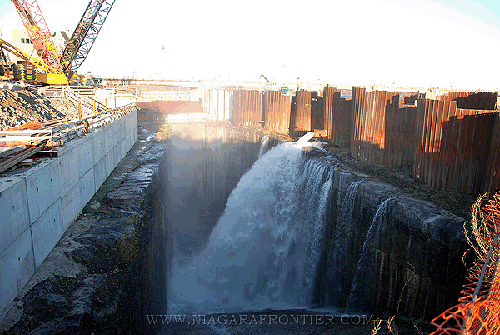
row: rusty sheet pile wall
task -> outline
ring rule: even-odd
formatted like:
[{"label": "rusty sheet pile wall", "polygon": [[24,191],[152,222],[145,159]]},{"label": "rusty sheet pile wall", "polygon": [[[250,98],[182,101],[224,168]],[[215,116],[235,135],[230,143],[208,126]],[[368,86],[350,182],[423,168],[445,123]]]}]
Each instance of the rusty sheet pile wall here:
[{"label": "rusty sheet pile wall", "polygon": [[322,129],[327,130],[327,142],[340,147],[350,147],[352,157],[367,163],[394,166],[413,163],[413,177],[436,189],[472,194],[500,189],[500,173],[496,173],[500,165],[500,125],[497,108],[497,93],[485,92],[450,92],[433,100],[425,99],[425,93],[409,92],[370,91],[361,87],[352,87],[352,100],[347,90],[326,86],[321,93],[300,90],[292,97],[282,95],[280,91],[265,91],[235,90],[231,102],[230,110],[235,126],[258,126],[262,120],[266,129],[281,132],[300,132]]},{"label": "rusty sheet pile wall", "polygon": [[468,109],[493,110],[497,109],[495,107],[497,100],[497,93],[491,92],[448,92],[447,94],[439,97],[439,100],[450,101],[456,101],[457,105],[457,108]]},{"label": "rusty sheet pile wall", "polygon": [[288,133],[290,126],[290,120],[292,97],[290,96],[283,96],[281,91],[266,91],[264,94],[264,103],[265,129],[273,131]]},{"label": "rusty sheet pile wall", "polygon": [[[356,158],[364,162],[386,165],[390,165],[389,162],[395,162],[397,166],[403,162],[396,162],[386,148],[386,142],[390,142],[393,153],[397,151],[402,151],[407,152],[406,148],[401,148],[395,147],[396,142],[405,147],[409,142],[402,143],[392,139],[386,141],[386,131],[390,131],[391,135],[395,135],[391,128],[401,128],[400,125],[395,125],[393,121],[402,120],[399,117],[395,120],[388,120],[388,116],[399,113],[399,94],[395,92],[377,91],[367,92],[365,88],[353,87],[353,126],[351,140],[351,154]],[[389,125],[385,124],[389,121]]]},{"label": "rusty sheet pile wall", "polygon": [[497,112],[492,110],[463,109],[457,107],[457,101],[452,101],[448,99],[438,100],[420,99],[418,103],[417,124],[416,134],[418,141],[415,148],[413,171],[414,177],[424,182],[428,185],[436,189],[472,194],[487,191],[487,166],[494,123],[497,117]]},{"label": "rusty sheet pile wall", "polygon": [[256,90],[238,90],[234,92],[232,99],[232,110],[233,124],[236,126],[258,126],[260,121],[263,121],[262,114],[262,97],[260,92]]},{"label": "rusty sheet pile wall", "polygon": [[485,191],[489,191],[491,192],[500,190],[500,118],[498,114],[497,114],[495,122],[493,126],[493,130],[491,143],[488,151],[489,153],[486,170],[485,183]]},{"label": "rusty sheet pile wall", "polygon": [[301,90],[296,92],[296,96],[294,96],[292,100],[291,120],[291,124],[290,131],[312,131],[311,122],[312,98],[311,91]]},{"label": "rusty sheet pile wall", "polygon": [[401,104],[405,100],[397,95],[393,97],[392,103],[387,107],[385,137],[384,164],[390,166],[396,166],[408,164],[412,162],[414,149],[415,137],[415,123],[417,110],[417,106]]},{"label": "rusty sheet pile wall", "polygon": [[353,117],[352,102],[351,98],[341,98],[341,90],[334,87],[326,86],[323,91],[324,105],[324,127],[327,131],[328,140],[331,144],[342,147],[349,147],[351,142],[351,133]]},{"label": "rusty sheet pile wall", "polygon": [[312,99],[311,104],[311,126],[312,130],[317,129],[325,129],[325,124],[324,126],[325,118],[325,113],[324,98],[322,95],[323,92],[312,92],[311,95]]}]

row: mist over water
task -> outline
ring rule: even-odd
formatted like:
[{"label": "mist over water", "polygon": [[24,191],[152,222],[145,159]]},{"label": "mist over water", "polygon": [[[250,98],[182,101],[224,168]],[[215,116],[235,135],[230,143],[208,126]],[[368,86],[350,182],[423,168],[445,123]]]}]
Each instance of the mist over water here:
[{"label": "mist over water", "polygon": [[223,214],[212,231],[204,249],[191,257],[179,254],[174,255],[172,270],[169,280],[168,313],[199,314],[277,308],[305,307],[311,304],[316,273],[323,242],[327,208],[332,184],[332,163],[321,159],[309,159],[305,157],[302,148],[307,147],[319,147],[318,143],[307,143],[312,134],[296,143],[284,143],[265,152],[241,179],[229,197]]}]

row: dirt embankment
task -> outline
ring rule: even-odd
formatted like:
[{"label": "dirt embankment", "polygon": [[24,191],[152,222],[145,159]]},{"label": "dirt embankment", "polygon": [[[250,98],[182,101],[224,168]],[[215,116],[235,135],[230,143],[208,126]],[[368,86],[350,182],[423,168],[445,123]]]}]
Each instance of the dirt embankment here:
[{"label": "dirt embankment", "polygon": [[58,105],[56,107],[51,100],[38,94],[35,89],[26,88],[16,91],[5,89],[0,89],[0,130],[4,130],[8,128],[19,126],[27,122],[36,121],[43,123],[51,120],[64,118],[73,116],[70,110],[59,111]]}]

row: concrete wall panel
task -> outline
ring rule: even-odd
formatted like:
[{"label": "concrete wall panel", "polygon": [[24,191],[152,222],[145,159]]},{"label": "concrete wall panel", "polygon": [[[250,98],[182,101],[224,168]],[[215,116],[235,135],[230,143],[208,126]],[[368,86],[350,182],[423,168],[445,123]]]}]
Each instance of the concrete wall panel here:
[{"label": "concrete wall panel", "polygon": [[0,217],[0,254],[19,237],[22,232],[29,228],[30,224],[28,206],[27,200],[26,183],[24,178],[10,177],[1,182],[0,183],[0,213],[2,213]]},{"label": "concrete wall panel", "polygon": [[31,229],[27,228],[3,253],[0,254],[0,286],[1,290],[0,299],[0,321],[4,317],[12,301],[13,300],[35,272],[33,253],[31,239]]},{"label": "concrete wall panel", "polygon": [[93,133],[92,134],[92,145],[94,154],[93,163],[95,164],[101,160],[105,155],[106,153],[105,148],[106,150],[104,139],[104,132],[100,129]]},{"label": "concrete wall panel", "polygon": [[61,214],[63,226],[66,229],[70,224],[79,214],[82,208],[81,209],[80,188],[78,183],[63,196],[61,198]]},{"label": "concrete wall panel", "polygon": [[105,150],[106,154],[110,152],[113,148],[115,144],[113,139],[114,123],[108,125],[103,129],[104,135]]},{"label": "concrete wall panel", "polygon": [[[114,157],[114,159],[113,157],[114,162],[119,162],[121,159],[121,146],[119,143],[118,145],[114,147],[112,153]],[[113,164],[116,166],[117,164],[118,163]]]},{"label": "concrete wall panel", "polygon": [[4,317],[14,298],[44,260],[69,226],[137,140],[137,113],[133,112],[94,132],[58,147],[58,157],[41,163],[30,169],[21,177],[12,177],[0,178],[0,321]]},{"label": "concrete wall panel", "polygon": [[125,126],[127,134],[131,131],[133,127],[132,124],[132,118],[130,117],[126,117],[124,121],[125,121]]},{"label": "concrete wall panel", "polygon": [[77,151],[78,177],[79,179],[83,177],[93,166],[93,140],[89,137],[85,137],[78,141],[79,145],[76,151]]},{"label": "concrete wall panel", "polygon": [[93,169],[91,169],[79,180],[80,204],[80,209],[83,209],[86,205],[91,199],[95,193],[96,191],[95,187],[94,174]]},{"label": "concrete wall panel", "polygon": [[95,188],[97,191],[107,178],[108,175],[106,165],[106,159],[104,155],[93,167],[94,175]]},{"label": "concrete wall panel", "polygon": [[61,213],[61,200],[59,199],[45,212],[42,215],[32,226],[32,239],[35,262],[35,267],[38,268],[62,236],[65,230],[62,222]]},{"label": "concrete wall panel", "polygon": [[112,151],[107,153],[104,159],[105,159],[106,165],[106,170],[108,173],[109,174],[113,171],[116,166],[115,162],[115,158],[113,150]]},{"label": "concrete wall panel", "polygon": [[116,147],[120,141],[121,140],[120,135],[121,121],[120,123],[118,119],[117,122],[114,123],[113,132],[113,146]]},{"label": "concrete wall panel", "polygon": [[76,185],[78,184],[78,153],[74,146],[69,147],[64,147],[59,150],[58,162],[59,164],[60,186],[60,196],[64,196],[68,192]]},{"label": "concrete wall panel", "polygon": [[56,160],[49,160],[39,164],[26,172],[26,179],[27,199],[29,208],[30,220],[33,224],[60,196],[60,185],[59,166]]}]

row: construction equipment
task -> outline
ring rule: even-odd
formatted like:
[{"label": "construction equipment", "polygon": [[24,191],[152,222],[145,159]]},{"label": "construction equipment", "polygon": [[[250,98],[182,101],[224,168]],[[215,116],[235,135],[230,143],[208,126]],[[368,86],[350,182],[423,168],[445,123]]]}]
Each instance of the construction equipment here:
[{"label": "construction equipment", "polygon": [[62,72],[62,67],[59,60],[59,56],[57,52],[49,29],[36,0],[12,0],[19,14],[31,40],[33,43],[33,47],[37,52],[39,57],[47,64],[59,72]]},{"label": "construction equipment", "polygon": [[[37,58],[31,56],[9,43],[4,40],[0,38],[0,47],[5,50],[24,60],[26,62],[23,65],[29,64],[35,67],[39,71],[35,73],[36,79],[33,80],[33,83],[37,84],[38,83],[44,85],[63,85],[68,84],[68,82],[65,75],[56,69],[47,64],[41,60]],[[19,66],[16,64],[9,64],[13,68],[12,79],[17,80],[27,79],[23,78],[16,71]],[[32,80],[24,80],[29,82]]]},{"label": "construction equipment", "polygon": [[86,58],[91,49],[93,44],[105,21],[115,1],[116,0],[91,0],[88,5],[81,19],[66,46],[61,58],[64,73],[70,78],[72,74],[78,69]]},{"label": "construction equipment", "polygon": [[13,73],[14,72],[11,65],[6,56],[0,44],[0,80],[11,80],[14,78]]},{"label": "construction equipment", "polygon": [[[82,77],[73,75],[86,58],[113,5],[116,0],[90,0],[86,10],[61,55],[57,52],[49,29],[36,0],[12,0],[33,43],[33,46],[41,60],[34,58],[2,40],[0,44],[5,50],[13,53],[27,62],[26,64],[32,64],[37,70],[35,84],[48,85],[55,85],[66,84],[70,81],[81,82]],[[30,65],[21,64],[22,72],[26,78],[34,78],[34,68]]]}]

